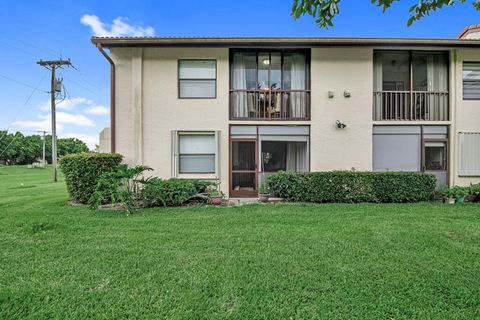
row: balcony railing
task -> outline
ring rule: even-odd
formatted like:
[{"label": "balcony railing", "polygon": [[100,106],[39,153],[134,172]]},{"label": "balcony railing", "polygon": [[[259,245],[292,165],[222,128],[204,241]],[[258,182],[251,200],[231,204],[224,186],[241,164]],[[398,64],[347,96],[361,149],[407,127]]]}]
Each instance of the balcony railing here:
[{"label": "balcony railing", "polygon": [[255,90],[230,90],[230,119],[235,120],[310,120],[310,90],[267,90],[257,89]]},{"label": "balcony railing", "polygon": [[373,121],[449,121],[449,92],[420,91],[375,91],[373,94]]}]

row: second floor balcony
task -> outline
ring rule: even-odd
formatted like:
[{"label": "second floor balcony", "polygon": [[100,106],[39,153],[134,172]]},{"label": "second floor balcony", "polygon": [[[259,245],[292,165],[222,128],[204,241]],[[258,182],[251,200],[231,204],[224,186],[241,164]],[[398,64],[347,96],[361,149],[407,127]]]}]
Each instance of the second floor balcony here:
[{"label": "second floor balcony", "polygon": [[373,121],[449,121],[448,61],[448,55],[444,52],[412,51],[375,51],[374,56],[374,80],[373,103]]},{"label": "second floor balcony", "polygon": [[233,50],[231,54],[230,83],[230,120],[310,120],[309,56],[307,51],[279,50]]}]

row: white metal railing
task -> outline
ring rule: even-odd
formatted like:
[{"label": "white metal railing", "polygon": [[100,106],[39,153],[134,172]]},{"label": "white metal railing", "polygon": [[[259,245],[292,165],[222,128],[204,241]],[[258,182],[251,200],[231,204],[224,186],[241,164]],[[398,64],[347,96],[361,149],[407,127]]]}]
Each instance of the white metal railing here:
[{"label": "white metal railing", "polygon": [[449,92],[423,91],[373,91],[373,121],[449,121]]}]

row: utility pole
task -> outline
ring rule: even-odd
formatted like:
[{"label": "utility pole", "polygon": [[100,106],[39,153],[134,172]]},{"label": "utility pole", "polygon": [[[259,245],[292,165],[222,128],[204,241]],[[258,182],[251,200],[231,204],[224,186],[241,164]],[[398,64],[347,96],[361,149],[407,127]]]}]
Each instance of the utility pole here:
[{"label": "utility pole", "polygon": [[46,131],[43,131],[43,142],[42,163],[45,168],[46,165],[46,151],[45,153],[46,149]]},{"label": "utility pole", "polygon": [[57,83],[61,83],[61,80],[57,80],[55,76],[57,68],[63,68],[63,66],[72,66],[70,59],[64,60],[60,59],[58,60],[51,60],[47,61],[41,60],[36,63],[50,70],[51,70],[51,92],[50,90],[51,98],[51,110],[52,132],[52,155],[53,177],[53,181],[57,182],[58,178],[57,159],[57,147],[56,124],[56,93],[61,91],[61,86],[57,86]]},{"label": "utility pole", "polygon": [[44,130],[42,131],[36,131],[43,133],[43,137],[42,139],[43,141],[42,164],[45,168],[46,162],[46,131]]}]

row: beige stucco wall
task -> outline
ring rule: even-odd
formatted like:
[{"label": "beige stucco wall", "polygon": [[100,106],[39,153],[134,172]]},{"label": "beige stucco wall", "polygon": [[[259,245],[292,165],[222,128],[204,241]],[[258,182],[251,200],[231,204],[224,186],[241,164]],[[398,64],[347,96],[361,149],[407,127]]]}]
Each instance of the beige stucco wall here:
[{"label": "beige stucco wall", "polygon": [[[154,168],[153,175],[169,179],[172,175],[171,131],[220,131],[220,162],[219,175],[222,190],[228,194],[228,171],[229,165],[228,144],[229,124],[273,124],[265,121],[228,121],[229,65],[228,48],[113,48],[110,53],[116,65],[116,151],[124,155],[126,164],[145,164]],[[291,122],[274,122],[275,125],[286,124],[311,125],[311,171],[348,169],[372,170],[372,130],[373,48],[343,47],[326,47],[311,49],[311,121]],[[480,131],[480,101],[462,101],[462,61],[480,61],[478,50],[468,49],[453,49],[451,56],[450,89],[451,93],[452,117],[451,122],[436,123],[451,126],[450,184],[467,184],[471,182],[479,182],[480,178],[458,177],[457,144],[459,131]],[[217,99],[178,99],[178,58],[208,58],[217,60]],[[346,124],[345,130],[336,128],[336,119]],[[210,176],[183,176],[195,178],[215,178]],[[351,94],[350,98],[343,97],[346,90]],[[333,98],[328,97],[329,90],[335,93]],[[377,125],[393,123],[374,122]],[[404,122],[396,124],[412,124]]]},{"label": "beige stucco wall", "polygon": [[[348,169],[372,170],[372,105],[373,71],[373,50],[369,48],[344,48],[324,48],[312,49],[311,56],[311,165],[311,171]],[[336,119],[348,126],[344,129],[337,129],[336,124]],[[344,98],[344,91],[350,92],[351,98]],[[334,98],[330,99],[328,95],[329,90],[334,92]]]},{"label": "beige stucco wall", "polygon": [[99,137],[99,147],[98,152],[101,153],[110,153],[111,151],[111,132],[110,128],[105,128],[100,132]]},{"label": "beige stucco wall", "polygon": [[452,53],[454,63],[452,63],[453,78],[453,91],[455,103],[453,113],[454,117],[453,120],[451,136],[452,159],[451,164],[453,165],[452,170],[453,179],[452,184],[461,185],[468,185],[471,183],[480,183],[480,177],[462,177],[458,175],[458,160],[459,156],[458,143],[459,139],[458,132],[480,132],[480,100],[463,100],[463,95],[462,70],[464,61],[471,62],[480,61],[480,50],[470,49],[455,49]]},{"label": "beige stucco wall", "polygon": [[[155,170],[151,174],[164,178],[170,178],[172,174],[171,130],[186,131],[220,131],[220,161],[219,175],[222,190],[228,193],[228,89],[229,81],[228,49],[203,48],[154,48],[132,49],[113,49],[111,53],[117,67],[116,76],[117,85],[116,96],[116,105],[117,113],[116,121],[117,129],[116,133],[117,151],[124,155],[126,164],[142,164],[150,166]],[[205,58],[217,60],[217,99],[178,99],[178,60],[186,58]],[[185,175],[181,177],[202,178],[214,178],[214,175],[199,176],[193,175]]]}]

